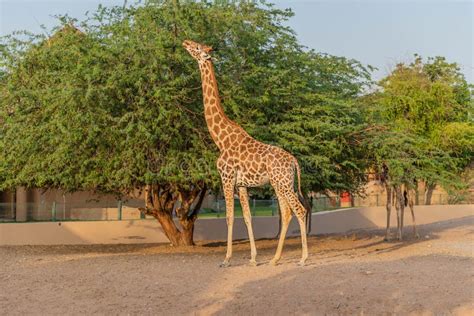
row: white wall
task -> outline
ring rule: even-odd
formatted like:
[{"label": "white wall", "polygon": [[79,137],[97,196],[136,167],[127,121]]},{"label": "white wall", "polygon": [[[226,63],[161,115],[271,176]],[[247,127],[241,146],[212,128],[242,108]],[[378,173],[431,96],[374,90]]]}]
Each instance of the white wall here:
[{"label": "white wall", "polygon": [[[73,222],[0,223],[0,245],[50,245],[73,244],[117,244],[140,243],[157,243],[168,242],[161,228],[156,220],[124,220],[120,221],[95,221]],[[373,207],[369,208],[357,208],[323,212],[312,215],[312,234],[346,233],[352,230],[361,229],[371,229],[385,227],[386,216],[385,207]],[[474,220],[474,205],[451,205],[417,206],[415,210],[418,225],[450,220],[470,216]],[[225,240],[227,231],[225,218],[216,218],[214,219],[200,219],[196,222],[195,233],[195,240]],[[278,227],[278,217],[254,217],[253,226],[256,238],[271,238],[276,235]],[[247,231],[242,218],[236,218],[234,226],[234,239],[247,239]],[[296,220],[292,220],[287,236],[294,236],[299,234],[299,230]],[[410,212],[406,209],[405,218],[405,228],[412,224]],[[395,212],[392,212],[392,227],[396,226]]]}]

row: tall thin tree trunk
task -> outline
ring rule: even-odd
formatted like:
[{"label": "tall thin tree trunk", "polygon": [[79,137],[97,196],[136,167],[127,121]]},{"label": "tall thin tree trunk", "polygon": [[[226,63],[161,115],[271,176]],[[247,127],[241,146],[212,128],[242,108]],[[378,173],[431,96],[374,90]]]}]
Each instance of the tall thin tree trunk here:
[{"label": "tall thin tree trunk", "polygon": [[402,240],[403,236],[403,217],[405,202],[403,193],[402,189],[400,185],[396,185],[398,186],[395,186],[395,206],[397,214],[397,236],[400,241]]},{"label": "tall thin tree trunk", "polygon": [[426,183],[425,192],[425,205],[431,205],[432,195],[435,188],[436,188],[436,184],[430,183]]},{"label": "tall thin tree trunk", "polygon": [[389,240],[390,230],[390,221],[392,202],[392,189],[390,185],[386,182],[385,181],[386,195],[387,193],[386,204],[387,217],[386,220],[386,229],[385,240],[387,241]]}]

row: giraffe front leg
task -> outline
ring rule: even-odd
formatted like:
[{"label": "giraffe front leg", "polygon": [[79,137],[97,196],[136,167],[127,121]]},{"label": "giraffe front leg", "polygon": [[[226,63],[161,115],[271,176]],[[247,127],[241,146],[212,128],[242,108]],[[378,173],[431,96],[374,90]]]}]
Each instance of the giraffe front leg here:
[{"label": "giraffe front leg", "polygon": [[234,185],[233,181],[228,181],[223,183],[224,190],[224,194],[226,205],[226,220],[228,229],[227,244],[227,251],[226,256],[224,260],[220,265],[220,267],[226,267],[230,266],[230,260],[232,256],[233,229],[234,215],[234,200],[233,196],[234,190]]},{"label": "giraffe front leg", "polygon": [[251,254],[250,265],[255,266],[257,265],[256,258],[257,253],[255,243],[253,231],[252,226],[251,214],[250,209],[248,198],[247,188],[243,187],[239,187],[239,196],[243,212],[244,220],[247,227],[249,238],[251,249]]}]

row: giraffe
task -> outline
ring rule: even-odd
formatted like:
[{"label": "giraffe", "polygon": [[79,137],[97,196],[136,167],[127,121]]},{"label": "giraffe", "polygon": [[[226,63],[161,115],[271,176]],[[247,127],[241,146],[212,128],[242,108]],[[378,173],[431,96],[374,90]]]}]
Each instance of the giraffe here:
[{"label": "giraffe", "polygon": [[386,207],[387,213],[386,232],[384,240],[388,242],[390,231],[390,223],[391,207],[394,205],[397,213],[397,238],[401,241],[403,236],[404,212],[404,207],[409,206],[412,217],[414,237],[418,238],[419,236],[417,232],[414,210],[415,198],[415,194],[414,189],[410,188],[407,184],[396,185],[391,183],[388,171],[389,170],[387,165],[383,163],[382,168],[381,181],[384,186],[387,193]]},{"label": "giraffe", "polygon": [[226,207],[226,220],[228,229],[227,240],[227,252],[224,260],[220,266],[225,267],[229,266],[232,255],[232,236],[234,217],[234,190],[237,186],[250,243],[251,252],[250,265],[257,265],[256,260],[257,253],[253,234],[247,188],[260,186],[270,183],[274,189],[280,206],[282,219],[281,229],[276,253],[270,263],[275,266],[280,259],[288,226],[293,212],[297,218],[300,228],[302,247],[302,255],[299,265],[304,265],[308,257],[306,233],[306,222],[305,218],[307,211],[294,191],[294,178],[296,169],[298,180],[298,191],[301,197],[300,178],[300,170],[297,160],[289,153],[278,147],[262,143],[254,139],[240,126],[226,116],[221,105],[213,65],[210,54],[212,48],[186,39],[182,45],[198,63],[201,75],[205,118],[210,135],[220,151],[220,155],[217,161],[217,167],[221,178]]}]

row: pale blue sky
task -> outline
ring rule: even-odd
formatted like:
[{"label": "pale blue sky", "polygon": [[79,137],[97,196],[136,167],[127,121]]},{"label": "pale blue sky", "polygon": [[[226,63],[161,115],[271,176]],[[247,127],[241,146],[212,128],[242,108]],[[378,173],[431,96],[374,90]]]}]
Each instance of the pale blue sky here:
[{"label": "pale blue sky", "polygon": [[[474,83],[474,0],[419,0],[413,1],[401,0],[307,0],[273,0],[280,8],[291,7],[296,15],[289,21],[289,25],[295,30],[301,43],[318,51],[356,59],[366,64],[370,64],[380,69],[373,75],[377,79],[385,75],[394,64],[401,61],[410,61],[415,52],[425,56],[440,55],[459,63],[469,82]],[[67,13],[72,16],[81,19],[87,10],[94,11],[100,2],[104,5],[123,4],[123,0],[0,0],[0,36],[21,28],[35,32],[40,32],[40,23],[50,28],[55,22],[51,15]]]}]

